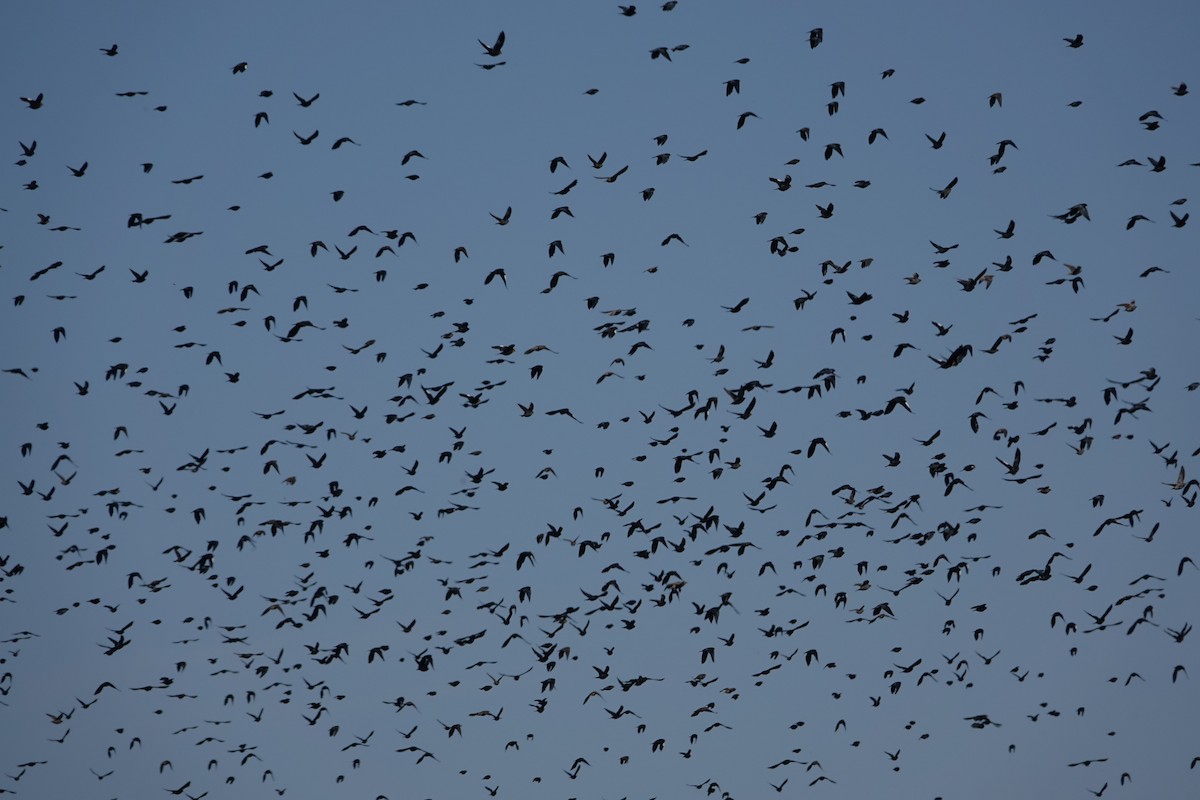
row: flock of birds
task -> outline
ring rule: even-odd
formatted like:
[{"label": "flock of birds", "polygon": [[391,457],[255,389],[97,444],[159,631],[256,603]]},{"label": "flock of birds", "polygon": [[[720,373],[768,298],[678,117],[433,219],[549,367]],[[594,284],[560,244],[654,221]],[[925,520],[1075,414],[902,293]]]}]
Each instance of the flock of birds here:
[{"label": "flock of birds", "polygon": [[[626,112],[642,144],[563,145],[505,187],[505,155],[486,149],[492,132],[535,123],[500,108],[471,133],[421,128],[454,97],[385,98],[393,131],[330,112],[340,88],[260,85],[256,59],[209,65],[223,114],[203,120],[206,153],[178,130],[132,158],[126,146],[188,99],[117,86],[91,124],[111,137],[81,151],[45,122],[64,92],[34,84],[2,114],[20,146],[4,176],[0,281],[7,293],[0,543],[0,795],[111,797],[533,797],[1000,796],[1019,786],[1071,786],[1079,796],[1186,796],[1200,782],[1193,626],[1200,581],[1194,547],[1197,439],[1193,320],[1171,316],[1196,282],[1174,248],[1191,239],[1187,197],[1165,196],[1155,180],[1199,166],[1158,139],[1175,120],[1195,119],[1187,84],[1143,87],[1145,110],[1119,122],[1144,137],[1142,150],[1115,164],[1085,141],[1063,151],[1083,170],[1140,178],[1123,199],[1145,210],[1118,219],[1114,200],[1051,193],[997,202],[1042,143],[1002,133],[993,151],[964,153],[935,111],[961,99],[911,93],[902,70],[868,63],[842,80],[790,88],[795,108],[747,111],[739,101],[778,79],[716,41],[642,48],[636,73],[720,63],[730,78],[692,89],[728,128],[706,148],[703,113],[665,131]],[[535,36],[469,35],[471,80],[502,82]],[[804,33],[791,57],[814,76],[830,50],[853,52],[851,31],[824,26]],[[870,84],[888,100],[897,120],[825,140]],[[98,45],[78,82],[99,81],[121,60],[161,58],[132,41]],[[1002,129],[1024,86],[960,100]],[[865,172],[874,159],[943,159],[934,179]],[[466,184],[438,167],[468,145],[495,168]],[[899,190],[913,214],[899,231],[859,198]],[[1087,54],[1085,34],[1029,35],[1023,47]],[[675,3],[616,7],[622,25],[690,11]],[[797,158],[735,138],[783,124]],[[719,188],[737,172],[755,188],[757,206],[731,206]],[[1121,237],[1138,237],[1145,263],[1102,263]],[[234,176],[221,148],[256,154],[263,171]],[[390,190],[426,193],[384,205],[366,187],[383,171]],[[619,89],[601,82],[575,92],[582,108]],[[1084,113],[1091,103],[1064,96],[1055,113]],[[86,194],[93,179],[121,187],[116,196]],[[741,263],[712,265],[727,246]],[[291,207],[320,208],[296,225]]]}]

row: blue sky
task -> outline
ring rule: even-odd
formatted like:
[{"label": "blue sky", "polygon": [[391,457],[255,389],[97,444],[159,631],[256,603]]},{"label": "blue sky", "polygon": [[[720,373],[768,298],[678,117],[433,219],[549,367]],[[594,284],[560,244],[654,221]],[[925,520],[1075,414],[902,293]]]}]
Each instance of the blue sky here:
[{"label": "blue sky", "polygon": [[0,246],[3,427],[0,547],[0,790],[30,796],[434,797],[799,797],[1184,796],[1194,783],[1196,638],[1186,635],[1200,600],[1193,531],[1197,437],[1195,225],[1188,223],[1198,160],[1190,8],[1167,20],[1110,3],[1013,4],[1001,14],[950,3],[681,3],[621,10],[613,3],[417,3],[20,6],[3,32]]}]

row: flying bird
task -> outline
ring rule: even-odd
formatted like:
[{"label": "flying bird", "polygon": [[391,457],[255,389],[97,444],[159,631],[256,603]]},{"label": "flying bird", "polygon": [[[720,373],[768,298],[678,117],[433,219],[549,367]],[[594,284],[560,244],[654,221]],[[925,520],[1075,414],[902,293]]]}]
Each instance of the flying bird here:
[{"label": "flying bird", "polygon": [[947,185],[941,189],[932,188],[931,190],[938,194],[941,199],[948,199],[951,192],[958,183],[958,178],[954,177]]},{"label": "flying bird", "polygon": [[500,31],[493,44],[489,45],[482,40],[477,40],[483,49],[484,53],[490,57],[495,58],[500,57],[505,41],[505,35],[504,31]]}]

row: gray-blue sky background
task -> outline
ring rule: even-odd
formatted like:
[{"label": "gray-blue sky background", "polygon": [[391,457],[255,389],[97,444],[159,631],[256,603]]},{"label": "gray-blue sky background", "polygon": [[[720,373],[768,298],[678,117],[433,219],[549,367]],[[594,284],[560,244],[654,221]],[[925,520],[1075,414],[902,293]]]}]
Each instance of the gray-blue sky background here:
[{"label": "gray-blue sky background", "polygon": [[[1001,11],[948,3],[680,3],[622,15],[615,3],[106,4],[21,5],[7,12],[0,83],[0,258],[2,373],[0,651],[0,789],[26,796],[139,797],[181,788],[180,796],[287,797],[760,797],[831,797],[1186,796],[1196,783],[1197,725],[1195,637],[1176,636],[1200,608],[1194,529],[1196,439],[1196,224],[1187,224],[1200,156],[1195,94],[1172,90],[1194,76],[1196,12],[1182,3],[1136,12],[1119,3],[1015,3]],[[974,352],[949,369],[933,363],[963,344]],[[1045,580],[1019,582],[1060,551]],[[1053,219],[1083,202],[1091,219]],[[454,382],[435,404],[420,390]],[[130,214],[171,217],[130,227]],[[481,50],[504,30],[500,56]],[[131,641],[106,657],[106,639]],[[776,235],[796,251],[772,254]],[[343,641],[350,653],[320,664]]]}]

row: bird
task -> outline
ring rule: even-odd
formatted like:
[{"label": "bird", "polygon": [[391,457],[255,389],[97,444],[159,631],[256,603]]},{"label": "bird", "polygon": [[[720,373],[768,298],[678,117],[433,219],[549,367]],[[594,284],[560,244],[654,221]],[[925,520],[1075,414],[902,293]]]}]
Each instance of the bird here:
[{"label": "bird", "polygon": [[778,191],[786,191],[791,188],[792,178],[790,174],[784,176],[782,179],[769,176],[769,180],[774,183]]},{"label": "bird", "polygon": [[484,53],[489,57],[496,58],[500,56],[505,42],[505,34],[502,29],[497,36],[492,45],[488,45],[482,40],[478,40],[480,45],[483,49]]},{"label": "bird", "polygon": [[951,192],[958,183],[958,178],[954,177],[947,185],[941,189],[932,188],[931,190],[938,194],[941,199],[948,199]]},{"label": "bird", "polygon": [[611,175],[609,176],[593,176],[598,179],[603,180],[608,183],[613,183],[628,170],[628,165],[621,168]]}]

